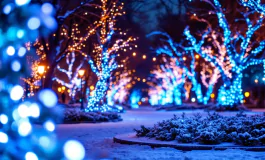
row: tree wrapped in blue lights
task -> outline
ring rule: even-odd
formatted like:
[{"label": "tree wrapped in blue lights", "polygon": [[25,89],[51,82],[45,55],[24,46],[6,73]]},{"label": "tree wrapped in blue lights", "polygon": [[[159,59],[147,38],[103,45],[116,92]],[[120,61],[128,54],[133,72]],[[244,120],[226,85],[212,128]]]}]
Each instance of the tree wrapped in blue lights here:
[{"label": "tree wrapped in blue lights", "polygon": [[115,81],[110,83],[110,86],[107,92],[107,103],[109,106],[113,106],[115,102],[119,103],[120,104],[124,103],[128,94],[129,94],[129,90],[132,86],[130,82],[131,82],[132,78],[128,75],[130,74],[126,72],[126,73],[121,74],[119,79]]},{"label": "tree wrapped in blue lights", "polygon": [[141,100],[142,94],[141,90],[137,89],[133,89],[132,93],[130,95],[129,102],[132,108],[139,108],[139,103]]},{"label": "tree wrapped in blue lights", "polygon": [[[200,103],[206,104],[209,102],[210,96],[213,91],[213,89],[218,81],[219,77],[219,71],[215,69],[215,67],[210,63],[206,63],[205,60],[201,61],[201,56],[198,55],[198,45],[204,45],[204,41],[202,41],[197,45],[187,46],[186,45],[184,40],[180,43],[175,42],[167,33],[157,31],[147,35],[150,36],[157,35],[161,37],[160,40],[162,45],[156,48],[155,50],[158,55],[162,54],[166,54],[170,57],[174,57],[176,60],[174,65],[182,69],[183,71],[183,79],[187,79],[191,82],[192,86],[192,91],[196,94],[197,102]],[[186,98],[190,98],[190,92],[187,87],[185,95],[186,94]],[[197,67],[202,67],[202,69],[198,75],[197,71]],[[202,90],[202,87],[207,88],[204,94]],[[169,74],[171,73],[166,73]]]},{"label": "tree wrapped in blue lights", "polygon": [[[54,107],[57,102],[56,94],[50,90],[43,90],[36,95],[36,100],[27,100],[23,102],[21,101],[24,91],[20,83],[20,78],[25,77],[28,73],[28,66],[26,62],[26,56],[32,53],[25,48],[25,43],[29,41],[33,41],[39,36],[44,36],[50,33],[52,28],[56,26],[50,26],[52,23],[46,24],[54,19],[52,15],[53,9],[51,4],[47,3],[41,4],[43,5],[30,4],[30,0],[19,1],[3,0],[0,5],[0,14],[1,18],[0,27],[0,60],[1,64],[0,69],[0,81],[1,85],[0,96],[0,123],[1,127],[0,132],[0,159],[21,159],[25,160],[52,159],[83,159],[85,155],[85,151],[82,145],[78,142],[74,140],[70,140],[63,144],[59,144],[58,140],[54,132],[55,128],[56,112],[54,112]],[[36,127],[32,122],[40,122],[41,127]]]},{"label": "tree wrapped in blue lights", "polygon": [[100,7],[101,10],[100,19],[97,23],[101,26],[95,29],[98,43],[93,44],[95,49],[92,51],[96,54],[96,58],[91,57],[93,56],[88,56],[88,62],[92,70],[97,76],[98,78],[93,95],[88,98],[88,102],[87,106],[86,111],[98,111],[103,112],[111,110],[111,107],[107,105],[104,99],[106,98],[106,93],[108,89],[109,81],[112,72],[117,69],[118,65],[116,61],[116,57],[120,55],[121,51],[126,52],[126,48],[130,47],[131,42],[135,41],[136,39],[132,37],[126,38],[126,32],[121,31],[120,29],[116,27],[117,18],[126,13],[123,10],[123,5],[125,4],[119,2],[115,0],[111,1],[107,0],[102,0]]},{"label": "tree wrapped in blue lights", "polygon": [[152,71],[152,75],[153,77],[152,81],[155,81],[155,86],[151,84],[149,92],[150,101],[151,105],[155,105],[162,104],[160,105],[170,104],[181,105],[182,103],[182,98],[183,88],[186,81],[186,77],[184,72],[183,69],[178,66],[176,66],[176,57],[174,60],[173,58],[168,61],[164,59],[165,63],[167,64],[162,65],[156,70]]},{"label": "tree wrapped in blue lights", "polygon": [[261,0],[240,0],[241,4],[244,6],[251,8],[253,10],[254,10],[259,13],[264,15],[265,13],[265,5],[264,3],[262,4]]},{"label": "tree wrapped in blue lights", "polygon": [[[218,98],[218,103],[223,106],[237,106],[243,102],[243,97],[241,85],[242,83],[242,74],[244,70],[248,67],[252,65],[256,65],[264,63],[264,59],[262,59],[259,55],[264,49],[265,45],[265,41],[254,41],[256,31],[261,28],[264,18],[263,16],[259,16],[257,20],[250,19],[252,15],[253,17],[253,12],[241,12],[243,19],[247,26],[247,30],[243,30],[233,33],[224,13],[224,10],[218,0],[202,0],[209,4],[214,8],[214,12],[210,12],[216,14],[220,28],[222,29],[222,33],[216,31],[218,37],[221,37],[221,42],[219,39],[218,43],[221,44],[221,47],[215,46],[212,43],[212,47],[217,50],[217,54],[209,54],[205,48],[210,47],[205,44],[205,41],[209,38],[216,39],[216,36],[212,36],[211,33],[213,33],[211,25],[210,27],[209,25],[205,32],[201,34],[201,39],[197,40],[191,33],[188,27],[184,31],[186,38],[190,43],[191,45],[189,49],[191,48],[197,52],[203,58],[208,61],[216,67],[220,72],[224,85],[219,89]],[[236,21],[242,21],[242,19],[236,19]]]}]

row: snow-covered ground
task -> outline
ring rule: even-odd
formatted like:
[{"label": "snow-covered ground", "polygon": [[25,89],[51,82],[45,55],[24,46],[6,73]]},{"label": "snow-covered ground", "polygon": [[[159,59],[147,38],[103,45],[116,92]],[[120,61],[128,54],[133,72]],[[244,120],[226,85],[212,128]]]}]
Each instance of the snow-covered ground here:
[{"label": "snow-covered ground", "polygon": [[[123,121],[114,123],[114,122],[91,124],[66,124],[58,125],[57,128],[58,137],[64,139],[76,139],[83,143],[85,147],[86,151],[87,159],[108,159],[131,160],[193,160],[265,160],[265,152],[255,152],[239,150],[211,151],[182,151],[170,148],[156,148],[154,149],[148,146],[130,145],[125,145],[121,144],[113,143],[113,137],[118,134],[121,134],[133,132],[133,128],[138,128],[142,125],[151,126],[156,122],[170,118],[175,114],[178,115],[182,114],[183,111],[170,111],[172,112],[156,111],[151,108],[144,108],[137,110],[128,111],[122,114]],[[195,113],[201,112],[203,114],[208,114],[200,110],[188,110],[190,111],[185,111],[186,115],[192,115]],[[235,112],[225,112],[220,114],[229,116],[237,114]],[[248,113],[251,114],[259,113],[265,110],[257,110],[260,112]]]}]

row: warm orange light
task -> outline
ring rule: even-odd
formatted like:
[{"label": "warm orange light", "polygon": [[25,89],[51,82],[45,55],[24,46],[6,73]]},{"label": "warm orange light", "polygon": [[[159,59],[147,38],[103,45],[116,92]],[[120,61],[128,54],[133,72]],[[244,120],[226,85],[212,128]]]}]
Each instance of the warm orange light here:
[{"label": "warm orange light", "polygon": [[42,75],[45,71],[45,67],[43,66],[38,66],[38,73]]},{"label": "warm orange light", "polygon": [[146,82],[146,79],[141,80],[144,82]]},{"label": "warm orange light", "polygon": [[79,76],[82,77],[83,77],[84,73],[85,75],[85,70],[82,69],[78,71]]},{"label": "warm orange light", "polygon": [[64,85],[62,88],[63,91],[66,89]]},{"label": "warm orange light", "polygon": [[255,79],[254,82],[257,83],[258,83],[258,79]]},{"label": "warm orange light", "polygon": [[143,55],[142,58],[145,59],[146,59],[146,55]]},{"label": "warm orange light", "polygon": [[90,92],[90,95],[93,96],[94,94],[94,92]]},{"label": "warm orange light", "polygon": [[215,98],[215,94],[213,92],[210,96],[212,99]]},{"label": "warm orange light", "polygon": [[153,57],[153,61],[156,61],[156,59],[157,58]]},{"label": "warm orange light", "polygon": [[245,92],[244,94],[247,99],[250,95],[250,92]]},{"label": "warm orange light", "polygon": [[197,53],[195,56],[196,59],[199,59],[200,57]]},{"label": "warm orange light", "polygon": [[62,90],[61,87],[59,87],[58,90],[59,94]]},{"label": "warm orange light", "polygon": [[70,89],[68,89],[67,92],[70,93]]},{"label": "warm orange light", "polygon": [[139,100],[138,105],[141,105],[143,103],[140,101]]},{"label": "warm orange light", "polygon": [[136,52],[132,52],[134,53],[131,55],[136,56]]},{"label": "warm orange light", "polygon": [[185,57],[183,57],[183,60],[186,61],[188,59]]},{"label": "warm orange light", "polygon": [[136,79],[139,81],[142,79],[138,78]]},{"label": "warm orange light", "polygon": [[90,87],[90,90],[94,90],[94,86],[92,84]]}]

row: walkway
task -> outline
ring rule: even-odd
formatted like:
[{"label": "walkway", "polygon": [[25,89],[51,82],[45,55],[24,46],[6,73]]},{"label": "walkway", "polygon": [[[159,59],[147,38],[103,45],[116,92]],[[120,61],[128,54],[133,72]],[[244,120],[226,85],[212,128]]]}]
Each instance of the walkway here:
[{"label": "walkway", "polygon": [[[210,151],[189,151],[185,152],[170,148],[157,148],[153,149],[147,146],[114,144],[112,139],[115,135],[127,133],[132,132],[134,128],[138,128],[142,125],[151,126],[156,122],[170,118],[175,114],[177,115],[181,115],[183,111],[175,112],[177,111],[172,112],[156,111],[151,108],[145,108],[138,110],[128,111],[122,114],[123,121],[115,123],[82,124],[70,124],[58,125],[57,131],[58,135],[61,139],[76,139],[83,143],[86,149],[87,159],[110,159],[133,160],[175,160],[246,160],[265,160],[265,153],[259,152],[253,152],[240,150]],[[200,110],[194,110],[192,111],[185,111],[186,115],[191,115],[195,113],[201,112],[203,114],[208,114]],[[226,112],[221,114],[227,115],[227,116],[236,114],[236,112]],[[264,111],[263,109],[258,111]]]}]

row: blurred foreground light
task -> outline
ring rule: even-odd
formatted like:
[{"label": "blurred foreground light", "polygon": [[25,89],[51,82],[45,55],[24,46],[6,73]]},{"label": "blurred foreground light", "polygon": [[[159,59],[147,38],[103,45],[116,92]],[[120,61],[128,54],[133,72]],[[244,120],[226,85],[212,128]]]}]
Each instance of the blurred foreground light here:
[{"label": "blurred foreground light", "polygon": [[15,54],[15,50],[13,46],[8,46],[7,51],[6,49],[6,53],[10,56],[13,56]]},{"label": "blurred foreground light", "polygon": [[29,133],[30,135],[30,133],[32,129],[32,128],[31,124],[27,121],[22,121],[19,125],[18,132],[20,135],[21,136],[27,136]]},{"label": "blurred foreground light", "polygon": [[46,107],[50,108],[55,106],[57,102],[57,97],[55,93],[51,90],[47,89],[43,90],[42,90],[39,95],[40,102],[41,101]]},{"label": "blurred foreground light", "polygon": [[31,0],[15,0],[16,5],[20,6],[28,4]]},{"label": "blurred foreground light", "polygon": [[39,104],[34,103],[30,105],[29,108],[30,116],[35,117],[33,118],[38,118],[40,115],[40,109],[38,105]]},{"label": "blurred foreground light", "polygon": [[23,38],[24,34],[25,34],[23,30],[18,30],[17,32],[17,36],[19,39]]},{"label": "blurred foreground light", "polygon": [[8,138],[7,134],[6,134],[2,132],[0,132],[0,143],[7,143],[8,142]]},{"label": "blurred foreground light", "polygon": [[21,104],[20,106],[19,104],[18,110],[17,108],[18,113],[21,118],[25,118],[28,117],[28,106],[24,105],[26,104]]},{"label": "blurred foreground light", "polygon": [[20,100],[22,97],[24,93],[24,92],[23,88],[19,85],[14,86],[11,90],[10,94],[10,98],[15,101]]},{"label": "blurred foreground light", "polygon": [[19,57],[23,57],[26,53],[26,48],[24,47],[20,47],[18,51],[18,55]]},{"label": "blurred foreground light", "polygon": [[51,121],[46,121],[44,124],[44,126],[48,131],[53,132],[55,130],[55,126],[53,122]]},{"label": "blurred foreground light", "polygon": [[7,115],[3,114],[0,115],[0,120],[2,124],[6,124],[8,122],[8,118]]},{"label": "blurred foreground light", "polygon": [[16,60],[11,63],[11,67],[14,72],[16,72],[20,71],[21,67],[21,65],[19,61]]},{"label": "blurred foreground light", "polygon": [[52,17],[48,17],[44,19],[43,20],[43,21],[47,28],[52,29],[52,30],[56,28],[57,26],[57,24],[54,18]]},{"label": "blurred foreground light", "polygon": [[32,152],[27,152],[25,156],[25,160],[38,160],[38,158],[36,154]]},{"label": "blurred foreground light", "polygon": [[40,26],[40,22],[39,18],[33,17],[29,19],[27,24],[29,29],[34,30],[38,29]]},{"label": "blurred foreground light", "polygon": [[4,14],[6,14],[6,15],[10,13],[12,9],[11,5],[7,4],[9,5],[6,5],[3,9]]},{"label": "blurred foreground light", "polygon": [[80,160],[84,159],[85,155],[85,150],[81,143],[75,140],[70,140],[65,143],[63,148],[64,154],[66,158],[66,159],[73,160]]},{"label": "blurred foreground light", "polygon": [[191,98],[191,101],[194,102],[196,101],[196,98]]},{"label": "blurred foreground light", "polygon": [[210,96],[212,99],[215,98],[215,94],[213,92]]},{"label": "blurred foreground light", "polygon": [[46,14],[51,15],[53,11],[53,6],[49,3],[44,3],[41,7],[42,12]]},{"label": "blurred foreground light", "polygon": [[39,141],[40,145],[44,148],[49,148],[51,143],[51,142],[49,138],[45,136],[41,136],[39,139]]}]

